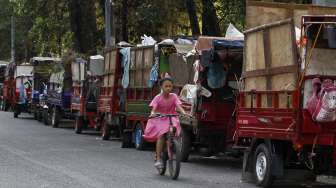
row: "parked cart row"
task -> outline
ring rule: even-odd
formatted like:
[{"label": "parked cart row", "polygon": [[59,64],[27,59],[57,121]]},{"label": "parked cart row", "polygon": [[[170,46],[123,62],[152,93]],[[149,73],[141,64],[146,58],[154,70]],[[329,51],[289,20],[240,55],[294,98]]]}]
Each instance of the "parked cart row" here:
[{"label": "parked cart row", "polygon": [[[33,114],[35,118],[52,127],[58,127],[62,119],[73,119],[75,133],[80,134],[87,129],[93,129],[101,132],[102,140],[108,140],[111,136],[120,138],[122,148],[134,147],[140,151],[149,144],[142,138],[150,112],[149,103],[153,97],[161,92],[158,83],[159,79],[169,76],[174,80],[174,91],[181,99],[183,108],[188,112],[190,116],[180,116],[182,131],[180,138],[182,160],[187,161],[191,151],[202,151],[206,155],[214,155],[220,153],[236,156],[243,156],[243,178],[252,173],[258,186],[269,187],[274,180],[283,178],[290,169],[309,170],[315,175],[326,174],[333,174],[336,164],[336,134],[335,123],[336,119],[335,52],[332,43],[336,41],[336,32],[330,28],[336,25],[336,16],[318,16],[301,16],[301,28],[295,30],[295,23],[292,18],[276,21],[250,28],[241,36],[211,37],[201,36],[195,40],[183,38],[172,40],[165,40],[160,43],[147,46],[121,46],[114,48],[105,49],[103,56],[97,55],[86,59],[73,56],[64,59],[35,57],[28,63],[9,67],[4,85],[4,97],[7,104],[11,104],[15,118],[25,112]],[[15,88],[11,89],[7,83],[14,83]]]}]

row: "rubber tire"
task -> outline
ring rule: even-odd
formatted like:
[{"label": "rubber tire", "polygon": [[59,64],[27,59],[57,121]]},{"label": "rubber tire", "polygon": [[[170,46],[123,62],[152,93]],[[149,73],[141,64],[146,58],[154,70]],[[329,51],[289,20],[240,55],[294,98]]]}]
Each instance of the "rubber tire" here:
[{"label": "rubber tire", "polygon": [[191,132],[187,130],[183,129],[182,128],[181,141],[181,161],[183,162],[187,162],[189,158],[190,153],[191,141]]},{"label": "rubber tire", "polygon": [[[271,170],[272,162],[271,153],[268,147],[264,144],[259,144],[256,149],[254,154],[253,163],[253,172],[255,181],[257,186],[264,187],[270,187],[272,184],[274,180],[274,176],[270,173],[272,173]],[[257,177],[256,169],[257,157],[260,153],[264,153],[266,158],[267,163],[266,164],[266,170],[265,175],[263,180],[259,180]]]},{"label": "rubber tire", "polygon": [[159,176],[160,175],[162,176],[165,175],[167,167],[168,156],[167,151],[165,151],[161,153],[161,159],[163,164],[163,168],[162,169],[158,169]]},{"label": "rubber tire", "polygon": [[139,150],[144,150],[145,146],[145,142],[143,136],[142,137],[143,133],[142,127],[140,123],[137,123],[135,127],[133,137],[134,135],[134,144],[136,149]]},{"label": "rubber tire", "polygon": [[77,134],[81,134],[82,133],[83,125],[83,118],[79,116],[77,116],[75,120],[75,128],[74,126],[75,130],[76,135]]},{"label": "rubber tire", "polygon": [[102,140],[109,140],[109,139],[111,135],[111,126],[107,124],[107,123],[106,119],[104,119],[101,125],[101,131],[102,135],[101,136]]},{"label": "rubber tire", "polygon": [[47,125],[45,126],[50,125],[50,120],[48,110],[45,110],[44,108],[43,113],[43,121],[44,125]]},{"label": "rubber tire", "polygon": [[18,108],[20,107],[14,107],[13,114],[14,119],[15,118],[19,118],[18,117],[20,113],[20,112]]},{"label": "rubber tire", "polygon": [[58,128],[59,122],[59,113],[57,107],[53,107],[51,115],[51,126],[54,128]]},{"label": "rubber tire", "polygon": [[2,111],[6,111],[6,105],[7,107],[6,100],[3,100],[2,103],[2,107],[1,105]]},{"label": "rubber tire", "polygon": [[13,112],[14,116],[13,114],[14,118],[18,118],[19,112],[15,111],[14,110],[14,114]]},{"label": "rubber tire", "polygon": [[33,116],[34,120],[38,120],[38,114],[37,113],[35,109],[34,114]]},{"label": "rubber tire", "polygon": [[43,122],[43,113],[39,110],[37,113],[37,119],[39,122]]},{"label": "rubber tire", "polygon": [[176,162],[175,169],[173,169],[171,164],[169,160],[168,161],[168,166],[169,172],[171,179],[176,180],[178,179],[180,171],[181,163],[181,143],[180,143],[176,140],[174,139],[173,141],[174,145],[174,149],[175,153],[174,154],[176,157]]},{"label": "rubber tire", "polygon": [[133,144],[132,141],[132,133],[130,132],[124,132],[122,136],[121,148],[131,148]]}]

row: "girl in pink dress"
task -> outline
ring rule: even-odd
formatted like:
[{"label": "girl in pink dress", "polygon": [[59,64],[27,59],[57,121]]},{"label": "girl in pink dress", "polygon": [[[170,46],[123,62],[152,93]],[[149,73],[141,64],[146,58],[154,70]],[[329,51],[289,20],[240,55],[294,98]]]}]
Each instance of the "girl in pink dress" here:
[{"label": "girl in pink dress", "polygon": [[[172,79],[168,78],[163,78],[165,79],[160,80],[160,85],[162,92],[156,96],[155,96],[149,106],[152,107],[151,117],[155,117],[155,114],[159,113],[160,114],[177,114],[176,110],[183,114],[187,115],[184,110],[181,106],[181,102],[175,93],[171,93],[173,87],[173,83]],[[156,142],[156,160],[155,167],[162,168],[163,164],[161,161],[160,155],[163,149],[164,144],[165,140],[163,136],[169,131],[169,117],[165,118],[153,118],[148,120],[144,136],[145,140],[152,142]],[[177,129],[177,135],[180,135],[181,129],[178,117],[172,117],[173,126]]]}]

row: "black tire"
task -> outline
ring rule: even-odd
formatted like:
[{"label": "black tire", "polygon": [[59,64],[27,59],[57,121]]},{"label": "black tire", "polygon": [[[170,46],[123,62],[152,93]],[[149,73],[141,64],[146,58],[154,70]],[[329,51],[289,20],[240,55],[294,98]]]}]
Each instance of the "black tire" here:
[{"label": "black tire", "polygon": [[161,158],[163,165],[164,166],[160,169],[158,169],[159,176],[160,174],[161,176],[165,175],[167,167],[168,155],[166,151],[161,153]]},{"label": "black tire", "polygon": [[181,137],[181,161],[183,162],[187,162],[189,158],[190,153],[191,141],[191,132],[187,130],[183,129],[183,131]]},{"label": "black tire", "polygon": [[271,154],[271,153],[268,147],[264,144],[260,144],[256,149],[254,155],[253,166],[253,170],[254,176],[257,186],[264,187],[268,187],[272,185],[274,178],[274,177],[271,172],[272,161]]},{"label": "black tire", "polygon": [[19,113],[18,112],[14,112],[14,118],[18,118]]},{"label": "black tire", "polygon": [[131,148],[132,146],[132,133],[130,132],[124,132],[122,136],[121,148]]},{"label": "black tire", "polygon": [[103,119],[103,122],[101,124],[101,131],[102,135],[101,136],[102,140],[109,140],[109,139],[111,135],[111,126],[107,123],[106,119]]},{"label": "black tire", "polygon": [[34,120],[38,120],[38,115],[35,109],[33,115]]},{"label": "black tire", "polygon": [[58,128],[59,122],[59,112],[57,108],[58,107],[54,107],[52,108],[51,119],[51,126],[54,128]]},{"label": "black tire", "polygon": [[139,150],[144,150],[145,146],[145,142],[143,137],[142,134],[143,136],[143,131],[142,127],[140,123],[137,123],[135,127],[133,137],[134,135],[134,144],[136,149]]},{"label": "black tire", "polygon": [[43,112],[43,121],[44,125],[47,125],[45,126],[50,125],[50,119],[49,114],[47,109],[44,109]]},{"label": "black tire", "polygon": [[75,120],[75,133],[77,134],[81,134],[82,133],[83,125],[83,118],[79,116],[77,116]]},{"label": "black tire", "polygon": [[173,159],[168,159],[168,165],[170,177],[174,180],[177,180],[179,176],[181,164],[181,143],[176,140],[173,140],[171,148],[172,149],[172,153]]},{"label": "black tire", "polygon": [[13,114],[14,118],[18,118],[18,117],[20,113],[19,108],[17,105],[15,108],[14,106]]},{"label": "black tire", "polygon": [[5,100],[1,100],[0,105],[1,103],[0,108],[1,106],[0,110],[2,111],[5,111]]},{"label": "black tire", "polygon": [[43,122],[43,113],[39,110],[37,114],[37,119],[39,122]]}]

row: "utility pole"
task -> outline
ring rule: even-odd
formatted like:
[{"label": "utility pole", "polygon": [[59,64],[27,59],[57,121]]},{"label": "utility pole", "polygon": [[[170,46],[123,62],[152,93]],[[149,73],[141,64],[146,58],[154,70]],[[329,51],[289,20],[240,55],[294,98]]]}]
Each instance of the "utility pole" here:
[{"label": "utility pole", "polygon": [[14,16],[12,16],[11,19],[11,62],[15,62],[15,23]]},{"label": "utility pole", "polygon": [[112,0],[105,0],[105,47],[108,47],[115,46],[115,29],[114,18],[113,14],[114,14],[113,8],[113,4]]}]

